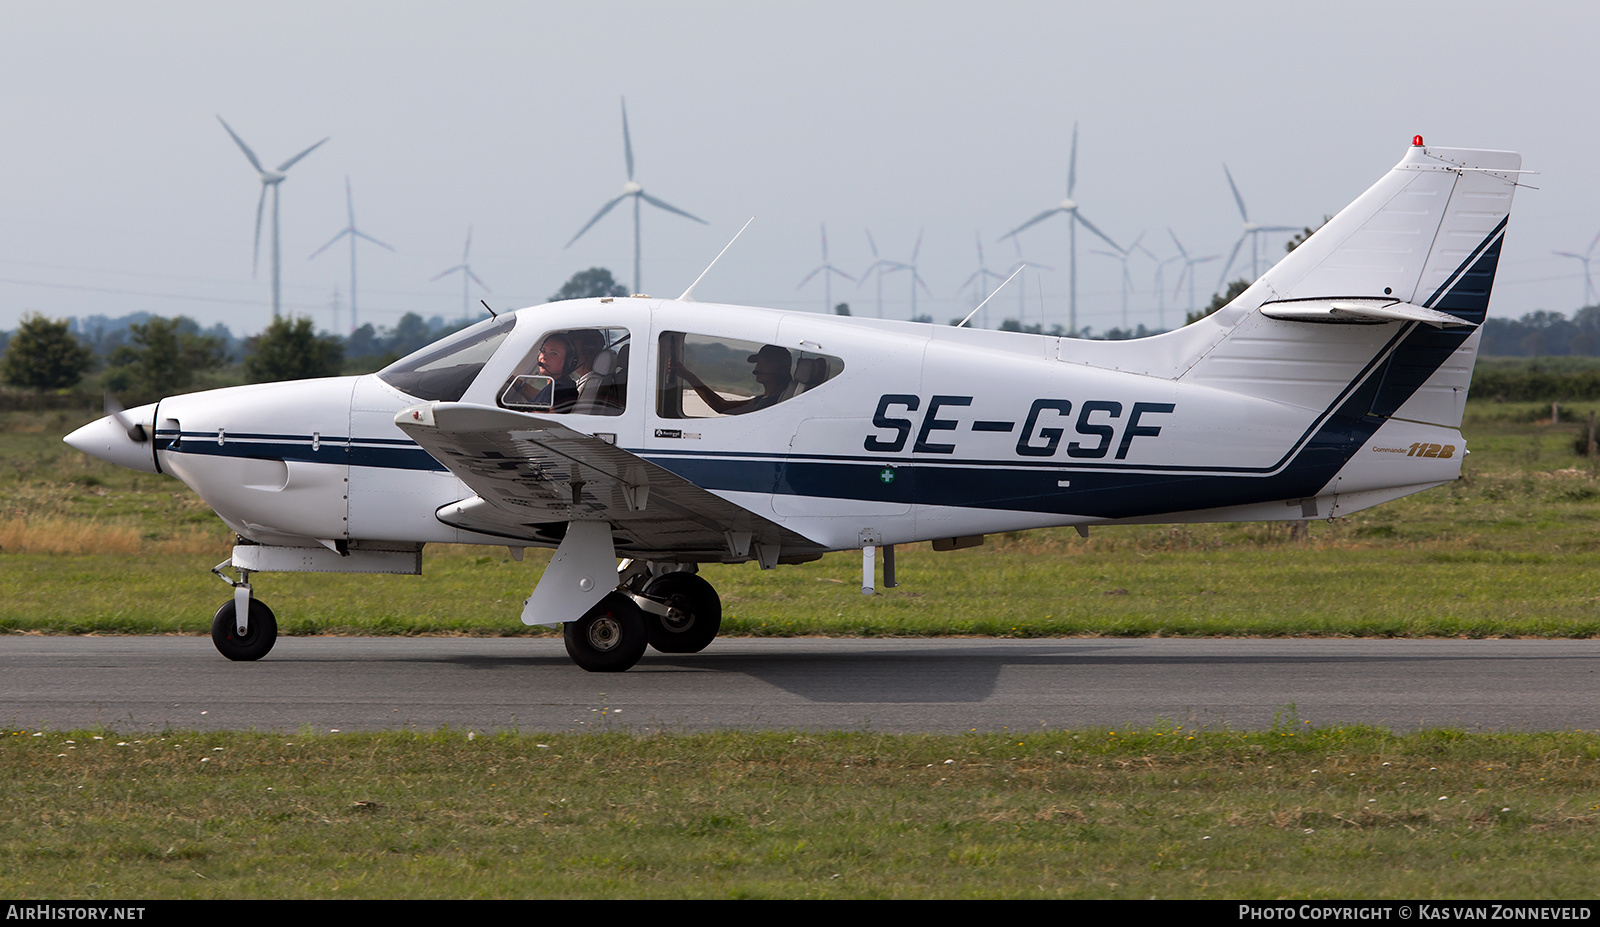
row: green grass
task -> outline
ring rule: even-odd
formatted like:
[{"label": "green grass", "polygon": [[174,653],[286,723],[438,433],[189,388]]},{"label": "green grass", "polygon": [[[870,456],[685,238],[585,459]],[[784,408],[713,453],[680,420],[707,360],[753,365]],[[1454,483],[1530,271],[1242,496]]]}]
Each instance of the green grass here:
[{"label": "green grass", "polygon": [[0,895],[30,898],[907,898],[1192,898],[1550,899],[1592,897],[1600,883],[1600,735],[1580,733],[1488,736],[1448,730],[1399,735],[1367,728],[1313,728],[1296,721],[1290,708],[1273,730],[1249,733],[1180,728],[947,736],[753,733],[635,736],[625,731],[584,735],[408,733],[337,735],[168,732],[129,740],[105,731],[0,733]]},{"label": "green grass", "polygon": [[[1548,405],[1478,402],[1469,406],[1465,476],[1455,483],[1333,521],[1313,521],[1298,540],[1283,523],[1094,528],[1088,541],[1065,529],[991,536],[981,548],[944,553],[916,544],[898,550],[900,587],[861,596],[859,553],[834,554],[814,563],[762,572],[752,564],[705,567],[724,602],[725,633],[764,635],[1245,635],[1590,637],[1600,633],[1600,597],[1591,586],[1600,527],[1600,481],[1589,461],[1577,455],[1578,424],[1550,424]],[[207,571],[228,555],[230,536],[202,502],[174,479],[115,468],[72,451],[58,439],[78,421],[66,412],[0,413],[0,632],[204,633],[228,590]],[[424,552],[424,577],[268,573],[257,578],[257,594],[277,611],[282,633],[543,634],[517,621],[521,601],[535,585],[549,553],[533,551],[516,564],[505,549],[435,545]],[[56,553],[39,551],[40,538],[75,540]]]}]

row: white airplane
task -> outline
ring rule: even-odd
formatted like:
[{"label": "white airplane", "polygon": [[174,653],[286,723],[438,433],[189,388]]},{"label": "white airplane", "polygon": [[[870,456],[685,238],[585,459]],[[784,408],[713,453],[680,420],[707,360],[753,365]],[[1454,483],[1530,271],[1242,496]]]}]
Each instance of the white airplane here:
[{"label": "white airplane", "polygon": [[235,590],[212,620],[215,645],[230,660],[259,660],[275,643],[275,616],[252,593],[252,574],[274,571],[419,573],[425,543],[463,543],[556,549],[520,616],[525,624],[561,625],[571,658],[587,671],[626,671],[650,645],[669,654],[701,651],[718,633],[721,602],[697,566],[755,560],[763,570],[844,550],[863,551],[863,592],[874,591],[877,549],[892,587],[894,545],[932,540],[935,551],[975,546],[989,533],[1055,526],[1334,518],[1458,478],[1466,451],[1459,427],[1520,166],[1517,153],[1425,147],[1419,135],[1398,165],[1221,311],[1182,329],[1138,340],[1107,342],[714,304],[645,297],[576,300],[527,308],[478,323],[370,375],[243,386],[175,396],[87,424],[64,439],[75,448],[122,466],[174,475],[203,497],[239,538],[230,558],[212,570]]}]

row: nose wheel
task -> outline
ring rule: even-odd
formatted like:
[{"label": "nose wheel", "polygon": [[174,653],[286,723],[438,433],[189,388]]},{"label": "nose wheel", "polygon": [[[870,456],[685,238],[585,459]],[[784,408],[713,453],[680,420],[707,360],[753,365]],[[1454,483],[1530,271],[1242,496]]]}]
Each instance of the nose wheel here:
[{"label": "nose wheel", "polygon": [[275,644],[277,633],[276,616],[268,606],[253,598],[248,571],[239,568],[237,580],[229,577],[221,571],[232,564],[230,560],[213,567],[211,571],[234,590],[234,595],[215,612],[211,626],[211,635],[215,646],[222,655],[232,661],[255,661],[265,656]]},{"label": "nose wheel", "polygon": [[275,615],[267,605],[251,597],[248,604],[246,629],[242,634],[238,629],[237,608],[234,600],[230,599],[218,609],[212,621],[211,634],[215,646],[222,655],[233,661],[255,661],[265,656],[274,646],[277,635]]}]

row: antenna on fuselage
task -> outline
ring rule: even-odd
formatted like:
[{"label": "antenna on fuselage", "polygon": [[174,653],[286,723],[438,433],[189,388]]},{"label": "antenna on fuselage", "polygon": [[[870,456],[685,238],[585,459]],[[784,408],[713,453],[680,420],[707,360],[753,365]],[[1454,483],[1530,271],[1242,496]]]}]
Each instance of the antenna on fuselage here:
[{"label": "antenna on fuselage", "polygon": [[753,222],[755,217],[753,215],[707,267],[683,293],[676,300],[682,302],[693,302],[693,290],[710,271],[748,226]]},{"label": "antenna on fuselage", "polygon": [[1020,266],[1008,277],[987,297],[954,327],[962,327],[974,316],[1008,283],[1024,270],[1027,265],[1024,264]]},{"label": "antenna on fuselage", "polygon": [[497,319],[497,315],[487,303],[484,299],[480,299],[480,302],[489,313],[493,319]]}]

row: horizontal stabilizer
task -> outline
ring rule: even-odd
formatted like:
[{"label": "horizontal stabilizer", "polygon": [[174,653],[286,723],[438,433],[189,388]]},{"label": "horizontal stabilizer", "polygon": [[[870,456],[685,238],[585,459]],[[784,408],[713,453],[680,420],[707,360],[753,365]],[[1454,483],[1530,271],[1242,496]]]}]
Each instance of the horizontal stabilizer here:
[{"label": "horizontal stabilizer", "polygon": [[1318,323],[1361,324],[1377,324],[1394,321],[1419,322],[1437,328],[1476,328],[1476,324],[1451,314],[1393,299],[1353,298],[1336,299],[1307,299],[1264,303],[1260,308],[1261,314],[1271,319]]}]

